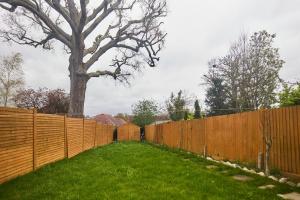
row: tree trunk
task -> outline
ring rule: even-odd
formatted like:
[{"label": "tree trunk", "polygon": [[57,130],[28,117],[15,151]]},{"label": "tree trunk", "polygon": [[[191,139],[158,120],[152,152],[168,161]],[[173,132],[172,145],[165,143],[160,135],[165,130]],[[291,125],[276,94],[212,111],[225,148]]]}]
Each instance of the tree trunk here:
[{"label": "tree trunk", "polygon": [[87,83],[89,79],[84,68],[83,61],[83,55],[84,45],[83,40],[76,40],[78,41],[74,41],[74,46],[71,54],[69,60],[70,82],[70,99],[69,110],[68,115],[72,117],[83,117],[84,115],[84,109],[85,95]]},{"label": "tree trunk", "polygon": [[4,107],[7,107],[8,100],[9,90],[8,88],[5,88],[5,92],[4,101]]},{"label": "tree trunk", "polygon": [[265,173],[268,177],[270,174],[269,162],[270,158],[270,151],[271,145],[269,141],[266,141],[266,146],[265,161]]},{"label": "tree trunk", "polygon": [[68,115],[74,117],[83,117],[84,113],[85,91],[86,93],[87,78],[84,76],[75,74],[74,76],[74,74],[70,76],[70,98],[69,111]]}]

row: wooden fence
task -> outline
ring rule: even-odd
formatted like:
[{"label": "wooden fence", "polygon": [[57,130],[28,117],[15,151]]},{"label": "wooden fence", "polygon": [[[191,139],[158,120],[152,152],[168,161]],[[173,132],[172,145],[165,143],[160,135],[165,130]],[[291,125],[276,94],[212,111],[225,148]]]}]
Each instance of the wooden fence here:
[{"label": "wooden fence", "polygon": [[145,131],[145,137],[147,141],[165,145],[175,148],[180,148],[198,154],[207,155],[220,160],[227,160],[243,162],[249,164],[253,164],[257,165],[259,154],[262,155],[262,166],[264,163],[264,157],[266,153],[266,147],[265,138],[270,138],[272,142],[270,153],[270,160],[269,162],[270,168],[278,169],[287,175],[300,178],[300,106],[281,108],[277,109],[265,110],[213,117],[209,117],[204,119],[186,121],[172,122],[163,124],[146,126]]},{"label": "wooden fence", "polygon": [[45,114],[39,114],[32,110],[28,110],[8,108],[0,108],[0,184],[15,177],[32,171],[46,164],[59,160],[72,157],[86,150],[99,146],[111,143],[113,139],[114,126],[97,124],[95,120],[84,119],[80,118],[71,118],[64,116]]},{"label": "wooden fence", "polygon": [[117,130],[118,134],[118,141],[129,141],[131,140],[140,141],[140,127],[131,123],[128,123],[123,125],[119,127],[118,128]]}]

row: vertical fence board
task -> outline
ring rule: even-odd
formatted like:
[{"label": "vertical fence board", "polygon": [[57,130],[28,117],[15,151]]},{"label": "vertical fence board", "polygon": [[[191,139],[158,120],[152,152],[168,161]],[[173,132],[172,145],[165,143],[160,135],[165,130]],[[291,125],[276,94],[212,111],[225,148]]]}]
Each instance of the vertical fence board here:
[{"label": "vertical fence board", "polygon": [[[217,159],[227,159],[233,161],[240,161],[246,163],[257,164],[259,152],[263,153],[263,159],[266,149],[263,133],[267,131],[271,136],[272,140],[272,144],[270,152],[270,167],[279,169],[283,172],[299,176],[300,178],[300,106],[267,110],[262,110],[229,115],[210,117],[203,119],[188,121],[170,122],[163,124],[147,126],[145,130],[146,140],[160,144],[164,144],[173,148],[179,148],[199,154],[206,154]],[[264,159],[261,163],[264,164]]]},{"label": "vertical fence board", "polygon": [[118,136],[118,141],[129,141],[131,140],[140,141],[140,127],[137,126],[133,124],[129,123],[127,124],[125,124],[117,128]]}]

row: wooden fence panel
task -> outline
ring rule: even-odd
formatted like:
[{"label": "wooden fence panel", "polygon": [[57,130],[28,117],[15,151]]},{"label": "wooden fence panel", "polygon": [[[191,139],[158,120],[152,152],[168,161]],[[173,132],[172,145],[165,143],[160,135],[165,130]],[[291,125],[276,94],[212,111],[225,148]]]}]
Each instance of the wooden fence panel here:
[{"label": "wooden fence panel", "polygon": [[72,157],[82,152],[83,150],[83,139],[84,141],[83,132],[83,119],[81,118],[67,118],[67,132],[68,150],[68,158]]},{"label": "wooden fence panel", "polygon": [[108,126],[107,135],[107,143],[105,144],[111,144],[113,141],[113,137],[115,129],[115,127],[111,125]]},{"label": "wooden fence panel", "polygon": [[202,154],[204,153],[205,143],[205,120],[203,119],[199,120],[192,120],[190,123],[192,124],[191,131],[191,139],[190,144],[191,142],[191,147],[190,151],[197,154]]},{"label": "wooden fence panel", "polygon": [[99,124],[97,124],[96,127],[96,132],[95,145],[96,147],[104,145],[103,144],[103,136],[102,132],[103,134],[102,128],[103,130],[103,125]]},{"label": "wooden fence panel", "polygon": [[207,154],[217,159],[227,159],[233,161],[238,161],[250,163],[257,163],[258,153],[262,151],[261,142],[262,136],[262,132],[260,126],[260,112],[250,112],[248,113],[242,113],[231,115],[227,115],[207,118],[205,126],[206,136]]},{"label": "wooden fence panel", "polygon": [[103,125],[102,126],[102,145],[104,145],[108,144],[108,139],[109,129],[110,125],[105,124]]},{"label": "wooden fence panel", "polygon": [[155,141],[154,140],[155,132],[155,125],[147,125],[149,126],[145,126],[145,140],[151,142]]},{"label": "wooden fence panel", "polygon": [[267,116],[270,120],[271,126],[269,130],[272,136],[272,144],[270,152],[270,167],[275,168],[292,175],[300,174],[300,106],[294,106],[296,107],[291,107],[275,109],[266,112]]},{"label": "wooden fence panel", "polygon": [[118,136],[118,141],[127,141],[131,140],[140,141],[140,127],[137,126],[133,124],[126,124],[117,128]]},{"label": "wooden fence panel", "polygon": [[115,127],[111,125],[107,125],[103,124],[104,125],[98,124],[97,123],[96,130],[96,146],[101,146],[112,143],[113,141],[113,136],[115,128]]},{"label": "wooden fence panel", "polygon": [[65,131],[64,116],[53,115],[45,114],[37,114],[36,119],[36,140],[35,144],[36,144],[35,150],[36,162],[36,167],[40,167],[46,164],[59,160],[63,159],[65,156]]},{"label": "wooden fence panel", "polygon": [[163,141],[163,131],[162,127],[163,129],[163,124],[160,124],[156,126],[156,132],[155,130],[156,136],[156,142],[159,144],[164,144]]},{"label": "wooden fence panel", "polygon": [[85,120],[81,118],[70,118],[63,116],[44,114],[37,114],[33,109],[24,109],[0,107],[0,184],[20,175],[27,173],[46,164],[68,157],[72,157],[83,151],[99,145],[110,144],[113,140],[114,127],[110,125],[104,125],[96,124],[96,121],[92,120]]},{"label": "wooden fence panel", "polygon": [[84,140],[83,149],[84,151],[89,149],[93,148],[95,144],[95,140],[96,122],[97,121],[93,120],[84,119]]},{"label": "wooden fence panel", "polygon": [[129,136],[127,127],[126,126],[122,126],[117,128],[118,138],[117,136],[118,140],[119,141],[124,141],[129,140]]},{"label": "wooden fence panel", "polygon": [[153,126],[146,127],[146,140],[156,143],[166,145],[173,148],[179,148],[204,155],[204,148],[206,155],[211,156],[217,159],[224,159],[234,161],[238,161],[249,164],[257,164],[258,160],[258,155],[262,153],[262,164],[264,164],[264,158],[266,151],[266,147],[263,134],[267,133],[271,134],[272,142],[270,153],[270,169],[274,168],[279,169],[288,175],[300,177],[300,105],[291,107],[267,110],[263,110],[220,116],[211,117],[204,119],[188,121],[170,122]]},{"label": "wooden fence panel", "polygon": [[17,110],[4,108],[0,109],[0,183],[2,183],[17,176],[27,173],[33,170],[33,110]]}]

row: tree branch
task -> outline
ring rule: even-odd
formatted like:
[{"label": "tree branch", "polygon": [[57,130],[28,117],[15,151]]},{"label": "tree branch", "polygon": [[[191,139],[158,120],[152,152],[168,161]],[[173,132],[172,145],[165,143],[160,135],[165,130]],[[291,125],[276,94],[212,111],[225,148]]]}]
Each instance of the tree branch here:
[{"label": "tree branch", "polygon": [[91,15],[87,17],[86,24],[87,24],[97,17],[98,14],[105,9],[107,9],[107,5],[111,3],[113,1],[111,0],[103,0],[101,4],[95,9],[94,9],[92,14]]},{"label": "tree branch", "polygon": [[50,6],[60,14],[61,14],[66,21],[67,21],[70,26],[72,30],[76,30],[76,26],[72,19],[71,19],[69,14],[67,10],[60,4],[60,0],[45,0],[48,4]]},{"label": "tree branch", "polygon": [[71,47],[70,38],[70,36],[65,32],[51,20],[49,16],[42,11],[36,4],[28,0],[0,0],[0,4],[1,3],[3,2],[15,7],[19,7],[18,6],[22,7],[26,9],[35,15],[39,17],[39,19],[49,27],[53,33],[56,39],[57,39],[69,47]]},{"label": "tree branch", "polygon": [[2,4],[0,4],[0,7],[10,12],[14,12],[16,10],[17,6],[16,5],[12,5],[9,7],[6,6]]},{"label": "tree branch", "polygon": [[108,9],[103,9],[107,6],[104,5],[104,8],[102,9],[106,10],[100,14],[100,16],[94,20],[92,24],[83,32],[83,37],[85,38],[90,34],[91,34],[96,27],[107,17],[121,4],[122,0],[117,0],[117,2],[111,5]]},{"label": "tree branch", "polygon": [[81,33],[83,29],[86,24],[87,16],[87,12],[86,8],[87,4],[86,5],[87,1],[86,3],[87,0],[80,0],[81,10],[81,14],[78,30],[78,32]]}]

